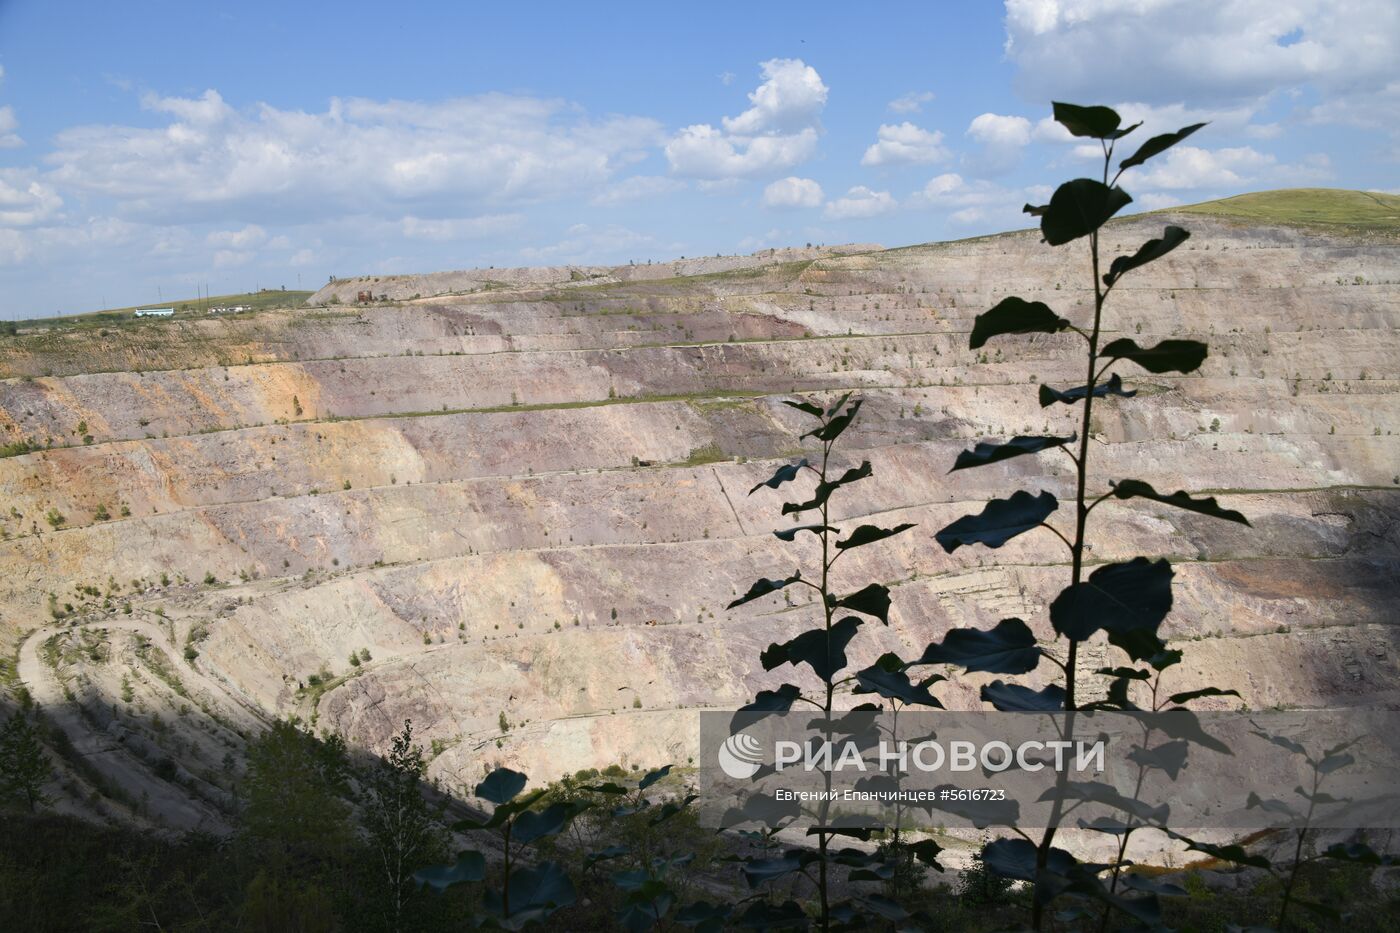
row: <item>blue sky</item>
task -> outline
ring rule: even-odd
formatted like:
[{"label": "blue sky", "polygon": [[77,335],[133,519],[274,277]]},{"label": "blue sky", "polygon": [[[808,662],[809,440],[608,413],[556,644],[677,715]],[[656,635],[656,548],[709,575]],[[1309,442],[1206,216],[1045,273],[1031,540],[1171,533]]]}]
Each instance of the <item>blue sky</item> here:
[{"label": "blue sky", "polygon": [[214,294],[265,286],[318,287],[327,277],[497,265],[628,262],[815,242],[906,244],[1024,227],[1020,207],[1071,176],[1094,173],[1093,162],[1047,119],[1050,99],[1116,105],[1152,133],[1211,119],[1189,143],[1125,176],[1124,185],[1145,209],[1276,187],[1315,185],[1396,191],[1400,176],[1400,4],[1385,0],[1015,0],[1003,3],[483,4],[79,2],[0,1],[0,317],[25,317],[187,296],[206,284]]}]

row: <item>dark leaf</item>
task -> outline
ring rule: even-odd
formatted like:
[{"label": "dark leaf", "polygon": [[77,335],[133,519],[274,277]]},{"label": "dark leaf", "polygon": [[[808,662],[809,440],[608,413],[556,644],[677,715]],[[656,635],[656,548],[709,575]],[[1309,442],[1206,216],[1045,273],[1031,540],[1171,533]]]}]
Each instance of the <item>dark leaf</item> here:
[{"label": "dark leaf", "polygon": [[527,844],[548,836],[556,835],[564,830],[577,815],[588,808],[588,804],[579,802],[555,802],[542,811],[525,811],[516,818],[512,831],[512,839],[523,844]]},{"label": "dark leaf", "polygon": [[[867,825],[822,825],[807,828],[805,836],[839,836],[852,838],[867,842],[873,833],[878,831],[879,827]],[[838,863],[848,865],[864,865],[873,863],[878,857],[874,854],[851,848],[846,848],[839,851],[834,859]]]},{"label": "dark leaf", "polygon": [[784,465],[778,468],[770,479],[759,483],[752,487],[748,494],[751,495],[759,489],[765,487],[776,489],[785,483],[794,480],[799,474],[802,469],[808,465],[808,461],[804,458],[797,463]]},{"label": "dark leaf", "polygon": [[1113,260],[1108,273],[1104,274],[1103,279],[1105,285],[1110,287],[1127,272],[1165,256],[1186,240],[1190,234],[1182,228],[1171,225],[1166,227],[1162,238],[1148,240],[1132,256],[1120,256]]},{"label": "dark leaf", "polygon": [[1167,699],[1170,704],[1181,704],[1197,698],[1215,696],[1233,696],[1239,699],[1240,695],[1237,690],[1214,687],[1206,687],[1198,689],[1174,694]]},{"label": "dark leaf", "polygon": [[[572,905],[576,897],[574,887],[564,870],[555,862],[546,861],[534,866],[513,871],[506,883],[510,897],[511,918],[534,915],[540,919],[557,909]],[[483,904],[489,912],[502,917],[504,904],[499,893],[489,889],[483,896]]]},{"label": "dark leaf", "polygon": [[1002,444],[979,442],[973,450],[960,452],[950,472],[994,463],[1022,455],[1032,454],[1073,443],[1077,438],[1077,434],[1064,437],[1050,436],[1017,436]]},{"label": "dark leaf", "polygon": [[[1037,873],[1037,847],[1027,840],[1020,838],[1000,838],[987,843],[982,852],[984,865],[995,874],[1003,877],[1030,882],[1035,882]],[[1077,861],[1069,852],[1053,846],[1049,852],[1046,868],[1053,874],[1064,876],[1071,872]]]},{"label": "dark leaf", "polygon": [[1160,880],[1152,876],[1129,871],[1120,875],[1120,880],[1123,886],[1131,890],[1159,895],[1180,897],[1189,895],[1187,890],[1180,886],[1171,882]]},{"label": "dark leaf", "polygon": [[1084,581],[1063,590],[1050,606],[1051,623],[1057,632],[1075,641],[1084,641],[1102,628],[1112,633],[1146,632],[1153,635],[1172,607],[1171,581],[1174,574],[1167,560],[1150,561],[1142,556],[1126,563],[1101,566]]},{"label": "dark leaf", "polygon": [[1325,775],[1355,763],[1354,757],[1347,753],[1326,756],[1316,766],[1319,774]]},{"label": "dark leaf", "polygon": [[1231,747],[1205,731],[1201,725],[1199,717],[1193,712],[1187,709],[1180,707],[1160,712],[1151,716],[1150,722],[1153,727],[1168,737],[1187,741],[1226,755],[1234,755]]},{"label": "dark leaf", "polygon": [[740,708],[739,712],[787,712],[795,701],[800,697],[800,690],[797,686],[790,684],[783,684],[777,690],[769,691],[760,691],[753,702]]},{"label": "dark leaf", "polygon": [[524,788],[528,779],[526,775],[507,768],[497,768],[485,777],[476,787],[474,792],[475,796],[498,805],[505,804],[517,796]]},{"label": "dark leaf", "polygon": [[1140,821],[1155,825],[1164,824],[1168,818],[1170,809],[1167,803],[1154,807],[1142,801],[1124,795],[1115,787],[1107,783],[1091,781],[1067,781],[1064,785],[1047,788],[1038,799],[1042,802],[1052,800],[1059,796],[1066,800],[1079,800],[1104,804],[1129,815]]},{"label": "dark leaf", "polygon": [[675,922],[687,927],[695,927],[705,931],[713,930],[717,931],[722,928],[722,923],[730,914],[732,910],[730,906],[722,904],[712,904],[705,901],[701,901],[680,908],[674,916]]},{"label": "dark leaf", "polygon": [[1147,659],[1148,664],[1156,671],[1160,672],[1181,662],[1183,657],[1183,652],[1177,649],[1161,651]]},{"label": "dark leaf", "polygon": [[995,709],[1004,712],[1044,712],[1061,711],[1065,708],[1066,691],[1060,686],[1051,684],[1039,691],[1017,684],[997,680],[981,688],[981,699],[992,704]]},{"label": "dark leaf", "polygon": [[[825,416],[829,418],[835,415],[851,396],[852,392],[846,392],[826,409]],[[861,404],[857,401],[857,405]]]},{"label": "dark leaf", "polygon": [[1271,867],[1269,860],[1263,856],[1250,854],[1239,844],[1219,845],[1193,840],[1166,829],[1168,835],[1187,843],[1188,849],[1201,852],[1219,860],[1246,866],[1267,869]]},{"label": "dark leaf", "polygon": [[812,499],[802,503],[785,503],[782,507],[782,514],[799,513],[813,509],[818,508],[828,500],[832,492],[844,485],[869,477],[873,472],[869,461],[864,461],[860,467],[849,469],[840,477],[835,480],[826,482],[819,482],[815,488]]},{"label": "dark leaf", "polygon": [[1285,749],[1293,753],[1308,758],[1307,750],[1300,744],[1284,736],[1271,735],[1260,731],[1251,730],[1253,734],[1268,741],[1272,744]]},{"label": "dark leaf", "polygon": [[1052,493],[1042,491],[1038,496],[1025,491],[1018,491],[1009,498],[991,500],[980,514],[961,517],[935,534],[935,539],[950,554],[960,546],[980,543],[992,548],[998,548],[1014,537],[1039,526],[1059,505]]},{"label": "dark leaf", "polygon": [[859,694],[872,693],[908,704],[917,704],[943,709],[943,704],[928,691],[928,681],[913,683],[906,672],[899,670],[891,670],[878,663],[855,674],[857,686],[853,692]]},{"label": "dark leaf", "polygon": [[1135,678],[1127,677],[1117,677],[1110,684],[1104,700],[1088,704],[1085,708],[1091,710],[1129,711],[1138,709],[1137,705],[1131,702],[1129,695],[1130,686]]},{"label": "dark leaf", "polygon": [[726,608],[731,609],[782,589],[801,580],[800,570],[787,579],[760,579],[754,583],[746,594],[728,604]]},{"label": "dark leaf", "polygon": [[645,790],[668,775],[673,766],[669,764],[660,768],[650,771],[639,781],[638,788],[639,791]]},{"label": "dark leaf", "polygon": [[687,794],[678,801],[668,801],[658,808],[648,821],[648,825],[653,826],[666,822],[684,811],[699,797],[695,794]]},{"label": "dark leaf", "polygon": [[839,533],[839,529],[834,527],[820,524],[796,526],[787,529],[775,531],[774,535],[781,540],[793,542],[799,532],[806,531],[812,532],[815,536],[825,532]]},{"label": "dark leaf", "polygon": [[924,839],[907,846],[919,861],[941,872],[945,869],[938,861],[938,855],[942,852],[942,848],[933,839]]},{"label": "dark leaf", "polygon": [[1321,853],[1323,858],[1370,865],[1389,865],[1394,863],[1395,858],[1387,854],[1379,854],[1363,843],[1335,843]]},{"label": "dark leaf", "polygon": [[761,655],[760,660],[765,670],[771,670],[784,664],[798,665],[804,663],[810,665],[819,678],[825,682],[832,680],[836,672],[844,668],[847,662],[845,650],[861,624],[861,620],[853,616],[848,616],[833,624],[830,629],[815,628],[802,633],[785,643],[772,643]]},{"label": "dark leaf", "polygon": [[1044,302],[1028,302],[1018,297],[1007,297],[991,309],[977,316],[969,340],[969,349],[977,349],[984,345],[989,338],[1006,334],[1045,333],[1055,333],[1070,327],[1070,322],[1058,316]]},{"label": "dark leaf", "polygon": [[780,856],[767,858],[749,858],[741,867],[741,871],[751,888],[798,871],[818,858],[817,853],[809,850],[791,849]]},{"label": "dark leaf", "polygon": [[465,851],[460,853],[456,862],[451,865],[434,866],[416,871],[413,876],[415,882],[420,886],[427,885],[441,891],[457,883],[482,881],[485,877],[486,867],[484,856],[480,852],[472,851]]},{"label": "dark leaf", "polygon": [[903,523],[892,528],[883,528],[868,524],[859,526],[847,539],[836,541],[835,546],[839,551],[857,547],[876,542],[897,535],[914,527],[913,523]]},{"label": "dark leaf", "polygon": [[602,850],[590,853],[586,856],[584,865],[585,869],[600,862],[613,860],[629,854],[631,850],[627,846],[619,845],[612,845]]},{"label": "dark leaf", "polygon": [[1174,133],[1163,134],[1152,137],[1143,143],[1135,153],[1120,164],[1120,171],[1128,169],[1144,163],[1150,158],[1164,151],[1192,134],[1207,124],[1199,123],[1182,128]]},{"label": "dark leaf", "polygon": [[[864,400],[857,400],[842,414],[833,418],[824,425],[803,435],[804,438],[810,436],[826,442],[833,441],[843,433],[854,420]],[[838,403],[832,410],[834,411],[842,403]]]},{"label": "dark leaf", "polygon": [[1041,657],[1041,652],[1029,627],[1019,618],[1002,619],[992,630],[955,629],[948,632],[942,642],[928,645],[917,664],[947,663],[960,665],[970,672],[983,672],[1007,674],[1023,674],[1035,669]]},{"label": "dark leaf", "polygon": [[774,905],[765,900],[753,901],[745,911],[734,919],[735,925],[741,929],[753,929],[762,931],[788,929],[806,929],[809,925],[806,913],[798,903],[792,900],[788,900],[779,905]]},{"label": "dark leaf", "polygon": [[1111,188],[1096,180],[1081,178],[1060,185],[1053,195],[1045,213],[1041,218],[1041,231],[1047,243],[1052,246],[1061,245],[1096,231],[1115,214],[1133,200],[1128,194],[1116,186]]},{"label": "dark leaf", "polygon": [[812,403],[804,401],[783,400],[783,404],[818,418],[822,417],[824,413],[822,408]]},{"label": "dark leaf", "polygon": [[1150,484],[1137,480],[1123,480],[1113,485],[1113,495],[1120,499],[1143,498],[1167,504],[1182,509],[1246,525],[1250,524],[1245,516],[1238,511],[1221,508],[1215,497],[1193,498],[1184,491],[1178,491],[1170,495],[1159,494]]},{"label": "dark leaf", "polygon": [[1034,205],[1027,203],[1023,207],[1023,213],[1037,217],[1042,216],[1048,209],[1048,205]]},{"label": "dark leaf", "polygon": [[850,609],[876,618],[888,626],[888,614],[891,604],[888,587],[878,584],[870,584],[858,591],[838,599],[833,603],[834,607]]},{"label": "dark leaf", "polygon": [[1172,780],[1176,780],[1185,763],[1190,745],[1186,740],[1174,740],[1152,748],[1136,747],[1127,755],[1129,760],[1146,768],[1160,770],[1167,774]]},{"label": "dark leaf", "polygon": [[675,895],[665,883],[657,880],[650,880],[628,895],[626,902],[618,912],[618,923],[620,928],[628,933],[645,933],[657,927],[660,918],[664,918],[674,904]]},{"label": "dark leaf", "polygon": [[[1043,384],[1039,388],[1039,400],[1041,407],[1046,407],[1057,402],[1067,404],[1072,404],[1084,399],[1088,393],[1087,386],[1079,386],[1062,392]],[[1121,376],[1114,372],[1106,383],[1097,384],[1093,391],[1093,397],[1099,398],[1111,395],[1127,398],[1135,397],[1137,390],[1123,390]]]},{"label": "dark leaf", "polygon": [[1259,797],[1256,793],[1251,791],[1247,796],[1246,809],[1253,809],[1257,808],[1267,812],[1279,814],[1296,819],[1299,815],[1291,805],[1276,799],[1266,799]]},{"label": "dark leaf", "polygon": [[1075,136],[1100,139],[1116,139],[1121,120],[1120,115],[1111,108],[1104,106],[1083,106],[1060,102],[1052,102],[1053,118]]},{"label": "dark leaf", "polygon": [[1133,680],[1149,680],[1152,676],[1150,672],[1130,667],[1120,667],[1110,668],[1100,668],[1094,672],[1101,675],[1122,679]]},{"label": "dark leaf", "polygon": [[1209,351],[1205,343],[1192,340],[1167,339],[1149,348],[1141,348],[1131,338],[1121,338],[1111,342],[1100,351],[1099,357],[1110,359],[1128,359],[1150,372],[1158,374],[1170,372],[1189,373],[1198,369],[1207,357]]},{"label": "dark leaf", "polygon": [[493,829],[500,826],[513,816],[529,809],[545,795],[546,789],[538,789],[521,796],[517,796],[505,803],[496,806],[488,819],[483,821],[469,818],[458,821],[452,825],[458,830]]}]

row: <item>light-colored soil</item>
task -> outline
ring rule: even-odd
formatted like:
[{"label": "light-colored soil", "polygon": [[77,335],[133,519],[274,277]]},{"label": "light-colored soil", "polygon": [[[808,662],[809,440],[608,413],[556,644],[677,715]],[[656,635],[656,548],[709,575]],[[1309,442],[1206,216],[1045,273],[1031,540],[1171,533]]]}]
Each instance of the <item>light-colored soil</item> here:
[{"label": "light-colored soil", "polygon": [[[948,476],[953,457],[981,439],[1072,430],[1063,406],[1039,407],[1035,386],[1082,382],[1069,335],[1013,338],[969,352],[972,318],[1009,293],[1044,301],[1072,318],[1086,311],[1083,249],[1049,249],[1028,233],[886,251],[810,252],[623,269],[448,273],[372,282],[394,301],[98,332],[53,332],[0,340],[0,432],[48,449],[0,459],[0,602],[7,645],[20,647],[21,679],[101,772],[168,826],[213,825],[234,781],[219,764],[263,718],[296,715],[377,752],[407,717],[434,754],[430,773],[449,787],[473,783],[491,763],[511,764],[539,779],[620,760],[645,766],[693,759],[699,710],[735,707],[780,678],[760,669],[758,653],[811,621],[812,606],[771,598],[729,613],[722,608],[756,577],[782,574],[812,555],[774,540],[782,495],[748,490],[803,447],[801,417],[780,402],[795,392],[859,391],[867,401],[844,456],[871,461],[876,474],[838,498],[838,521],[918,522],[915,532],[851,555],[842,584],[894,583],[892,626],[860,639],[855,664],[892,649],[911,655],[952,627],[1021,616],[1049,642],[1046,608],[1067,575],[1057,541],[1046,534],[946,556],[931,538],[941,525],[1019,487],[1068,495],[1068,460],[1051,453]],[[1110,227],[1108,249],[1124,252],[1171,220],[1194,230],[1190,243],[1115,288],[1109,327],[1144,344],[1175,336],[1208,339],[1212,356],[1190,377],[1152,376],[1121,367],[1139,397],[1095,406],[1094,475],[1212,493],[1250,517],[1253,530],[1162,507],[1107,503],[1095,512],[1094,561],[1163,554],[1177,562],[1176,607],[1164,631],[1187,652],[1172,687],[1236,686],[1251,707],[1400,703],[1400,531],[1400,250],[1394,244],[1196,216],[1138,218]],[[103,643],[106,653],[72,649],[56,671],[40,655],[51,635]],[[188,698],[170,689],[138,651],[138,633],[180,678]],[[939,686],[948,706],[977,706],[978,677]],[[351,299],[364,280],[342,280],[315,300]],[[164,756],[182,769],[174,784],[153,774]],[[190,630],[199,657],[183,659]]]}]

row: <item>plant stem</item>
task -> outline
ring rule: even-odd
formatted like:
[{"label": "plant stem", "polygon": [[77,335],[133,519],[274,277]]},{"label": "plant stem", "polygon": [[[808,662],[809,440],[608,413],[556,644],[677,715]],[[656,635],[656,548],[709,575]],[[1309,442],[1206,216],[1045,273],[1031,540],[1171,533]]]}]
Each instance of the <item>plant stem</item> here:
[{"label": "plant stem", "polygon": [[[1075,532],[1071,547],[1071,586],[1081,583],[1086,531],[1090,507],[1086,502],[1090,429],[1094,396],[1097,355],[1106,291],[1101,287],[1098,230],[1089,234],[1090,257],[1094,290],[1094,322],[1088,337],[1086,385],[1080,433],[1079,452],[1076,463]],[[1073,734],[1074,714],[1077,708],[1076,693],[1078,642],[1070,637],[1066,661],[1064,665],[1065,683],[1066,737]],[[1057,779],[1057,794],[1047,826],[1037,851],[1037,874],[1045,872],[1061,811],[1061,803],[1067,776],[1062,773]],[[1032,929],[1040,931],[1043,925],[1043,905],[1037,898],[1032,907]],[[1112,149],[1105,148],[1104,179],[1106,184]]]},{"label": "plant stem", "polygon": [[[830,569],[833,558],[829,557],[830,549],[829,496],[821,505],[821,526],[822,557],[821,590],[825,627],[829,644],[834,609],[830,595]],[[819,892],[821,911],[821,930],[829,931],[830,921],[829,888],[827,854],[830,836],[822,831],[818,836],[819,846]],[[825,682],[824,725],[825,739],[829,747],[832,739],[831,728],[831,715],[833,706],[834,686],[829,675]],[[821,806],[819,818],[821,826],[825,828],[829,815],[832,774],[828,768],[824,773],[825,793]],[[824,440],[820,481],[826,483],[833,440]]]}]

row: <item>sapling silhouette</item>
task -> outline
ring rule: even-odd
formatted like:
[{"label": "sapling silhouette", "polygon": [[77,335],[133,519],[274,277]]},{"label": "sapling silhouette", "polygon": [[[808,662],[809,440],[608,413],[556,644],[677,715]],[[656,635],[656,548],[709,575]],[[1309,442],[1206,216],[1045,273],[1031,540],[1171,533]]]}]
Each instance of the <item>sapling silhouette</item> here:
[{"label": "sapling silhouette", "polygon": [[[847,593],[838,584],[835,569],[842,557],[850,551],[903,533],[915,527],[907,522],[889,528],[863,523],[842,537],[842,530],[832,524],[831,498],[837,491],[873,475],[869,460],[838,473],[833,452],[839,438],[854,422],[863,402],[847,393],[828,406],[804,400],[783,402],[814,419],[817,425],[801,437],[821,443],[815,465],[806,459],[780,467],[771,478],[752,487],[750,495],[763,488],[777,489],[804,476],[816,481],[809,499],[783,504],[781,514],[798,516],[815,511],[819,521],[773,532],[778,539],[792,543],[804,532],[815,536],[821,548],[816,575],[806,578],[800,569],[785,578],[757,580],[745,594],[728,605],[731,609],[795,585],[807,587],[818,597],[822,624],[781,643],[773,643],[760,655],[764,670],[807,664],[819,685],[812,696],[792,682],[759,694],[741,713],[784,713],[800,702],[819,710],[824,741],[829,745],[836,729],[833,719],[838,693],[876,694],[895,703],[942,707],[927,687],[941,676],[913,683],[906,672],[907,664],[891,653],[869,667],[847,675],[847,648],[865,621],[857,615],[837,615],[842,609],[889,624],[890,590],[877,582]],[[829,768],[823,772],[828,793],[811,814],[816,820],[807,833],[817,837],[817,851],[795,849],[776,857],[750,857],[742,870],[752,886],[797,874],[808,878],[815,888],[820,910],[819,926],[824,932],[837,923],[849,929],[876,917],[899,922],[912,916],[888,898],[877,894],[856,895],[840,904],[832,903],[833,867],[850,868],[855,879],[891,881],[901,858],[912,856],[935,866],[938,846],[929,839],[909,848],[896,836],[895,845],[873,853],[831,849],[832,837],[842,835],[869,838],[869,828],[831,825],[831,772]],[[787,924],[802,919],[792,901],[774,908],[767,922]]]},{"label": "sapling silhouette", "polygon": [[[1171,252],[1189,238],[1186,230],[1171,225],[1132,254],[1115,257],[1104,272],[1101,263],[1100,228],[1133,199],[1116,184],[1122,173],[1169,149],[1204,126],[1196,124],[1148,139],[1110,175],[1116,143],[1139,126],[1123,127],[1121,117],[1109,107],[1055,103],[1053,116],[1073,135],[1098,141],[1103,155],[1103,179],[1078,178],[1061,185],[1045,206],[1026,205],[1026,212],[1038,218],[1044,239],[1052,247],[1087,238],[1093,289],[1092,315],[1078,322],[1062,317],[1042,302],[1009,297],[977,317],[968,344],[974,352],[1000,335],[1071,332],[1083,339],[1085,384],[1062,390],[1040,385],[1040,406],[1079,405],[1078,431],[1070,435],[1017,436],[1003,443],[983,442],[956,458],[955,471],[1055,449],[1068,456],[1074,466],[1074,495],[1069,528],[1058,528],[1048,521],[1061,505],[1053,493],[1020,491],[989,503],[981,513],[960,518],[936,533],[936,540],[949,553],[973,543],[997,549],[1016,536],[1044,527],[1067,548],[1069,585],[1050,603],[1050,619],[1061,651],[1042,649],[1022,619],[1006,619],[989,631],[957,630],[924,654],[923,663],[955,663],[970,671],[1025,675],[1037,667],[1043,656],[1061,669],[1062,681],[1037,689],[996,679],[982,688],[981,698],[999,710],[1064,712],[1063,731],[1073,734],[1075,713],[1084,708],[1080,695],[1080,646],[1101,632],[1134,663],[1145,661],[1160,674],[1170,656],[1157,631],[1172,606],[1170,562],[1139,557],[1127,562],[1103,564],[1086,575],[1089,519],[1097,507],[1110,498],[1149,500],[1248,525],[1242,514],[1221,508],[1214,498],[1195,498],[1182,491],[1166,496],[1138,479],[1091,486],[1090,458],[1096,400],[1134,397],[1113,367],[1126,360],[1151,373],[1192,373],[1207,359],[1207,345],[1195,340],[1167,339],[1146,347],[1122,336],[1105,343],[1104,304],[1123,276]],[[1068,790],[1067,775],[1060,774],[1047,827],[1037,844],[1026,836],[996,840],[987,847],[986,864],[992,870],[1035,883],[1031,924],[1040,931],[1049,903],[1064,892],[1097,898],[1145,923],[1158,913],[1154,893],[1131,899],[1119,897],[1097,879],[1098,870],[1080,866],[1068,852],[1052,847]],[[1150,672],[1131,666],[1099,670],[1110,679],[1109,700],[1093,704],[1097,709],[1133,709],[1127,687]]]}]

